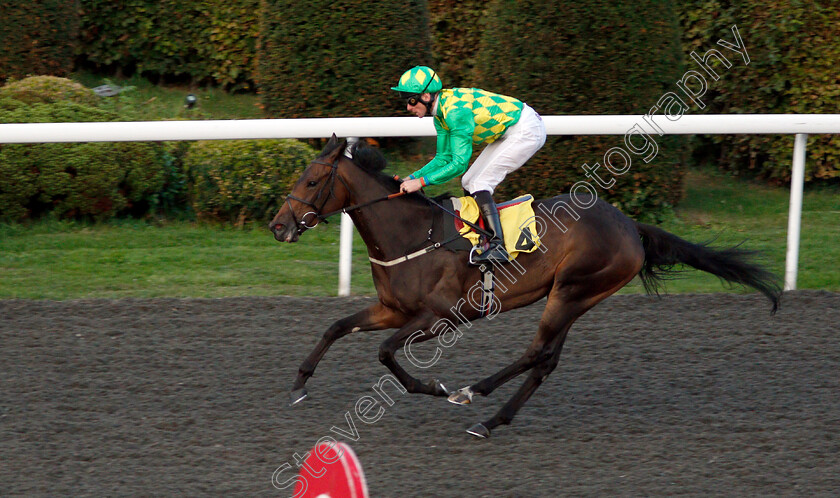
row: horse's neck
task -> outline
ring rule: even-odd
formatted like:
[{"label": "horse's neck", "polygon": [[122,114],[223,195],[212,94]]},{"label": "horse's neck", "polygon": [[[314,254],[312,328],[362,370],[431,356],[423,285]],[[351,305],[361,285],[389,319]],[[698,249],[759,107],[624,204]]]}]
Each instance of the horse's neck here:
[{"label": "horse's neck", "polygon": [[[366,245],[371,256],[380,259],[385,258],[392,259],[402,256],[407,252],[416,250],[429,235],[433,220],[433,214],[428,206],[404,197],[398,197],[388,200],[383,200],[353,211],[349,213],[355,225]],[[351,187],[350,204],[360,204],[392,194],[374,178],[367,178],[366,181],[354,181]]]}]

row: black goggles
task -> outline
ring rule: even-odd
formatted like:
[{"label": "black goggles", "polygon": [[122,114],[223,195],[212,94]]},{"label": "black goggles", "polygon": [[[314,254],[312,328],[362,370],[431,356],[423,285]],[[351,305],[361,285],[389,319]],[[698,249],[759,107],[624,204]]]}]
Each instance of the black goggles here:
[{"label": "black goggles", "polygon": [[405,100],[409,106],[415,106],[419,103],[425,103],[421,99],[421,94],[413,94],[405,92],[401,92],[402,96]]}]

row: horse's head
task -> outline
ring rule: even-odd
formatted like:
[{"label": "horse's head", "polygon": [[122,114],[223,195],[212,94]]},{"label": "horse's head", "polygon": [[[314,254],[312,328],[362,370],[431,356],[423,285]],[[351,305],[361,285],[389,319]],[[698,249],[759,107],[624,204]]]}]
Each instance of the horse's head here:
[{"label": "horse's head", "polygon": [[340,141],[333,135],[321,155],[310,163],[295,185],[277,214],[269,224],[269,228],[277,241],[296,242],[303,232],[315,226],[324,219],[321,215],[338,210],[346,205],[348,198],[348,188],[338,171],[339,162],[343,160],[347,144],[345,140]]}]

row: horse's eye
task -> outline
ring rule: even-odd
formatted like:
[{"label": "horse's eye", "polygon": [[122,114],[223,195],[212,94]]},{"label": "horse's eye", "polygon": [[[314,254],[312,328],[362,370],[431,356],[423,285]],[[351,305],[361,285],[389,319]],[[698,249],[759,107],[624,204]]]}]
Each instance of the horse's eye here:
[{"label": "horse's eye", "polygon": [[308,184],[309,187],[313,187],[317,185],[319,183],[316,181],[312,181],[308,182]]}]

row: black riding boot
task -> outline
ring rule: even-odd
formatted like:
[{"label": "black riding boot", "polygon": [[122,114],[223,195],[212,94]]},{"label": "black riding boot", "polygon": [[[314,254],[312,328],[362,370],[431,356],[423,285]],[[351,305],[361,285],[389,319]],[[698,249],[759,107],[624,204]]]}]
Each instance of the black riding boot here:
[{"label": "black riding boot", "polygon": [[479,207],[481,214],[484,218],[487,230],[493,234],[489,241],[489,248],[475,257],[473,262],[492,262],[505,263],[510,261],[509,255],[505,249],[504,244],[504,237],[502,227],[499,216],[498,210],[489,191],[484,190],[473,193],[473,195]]}]

